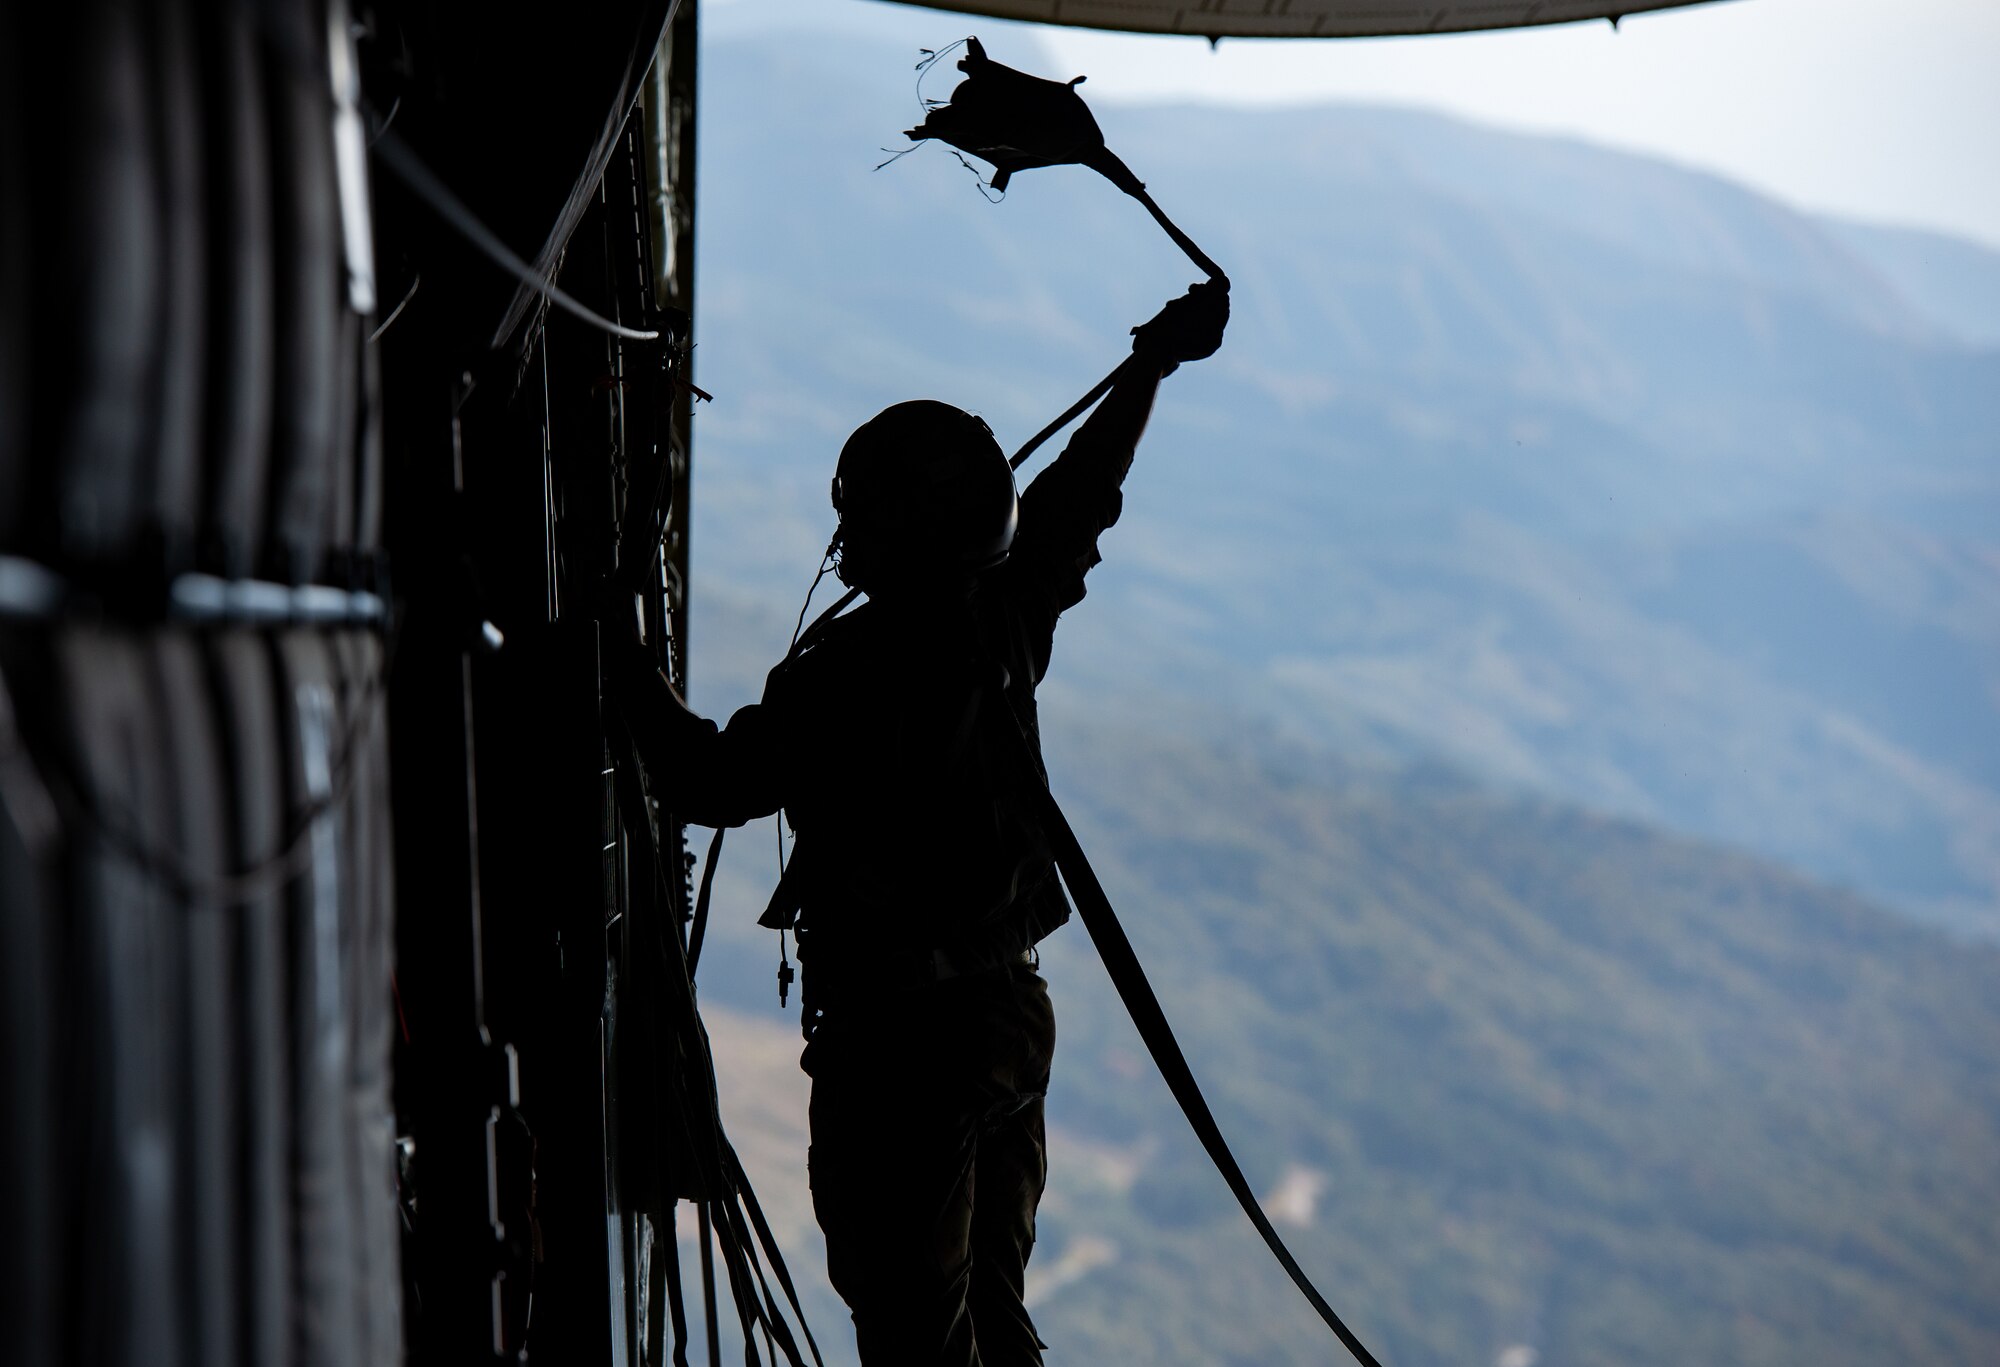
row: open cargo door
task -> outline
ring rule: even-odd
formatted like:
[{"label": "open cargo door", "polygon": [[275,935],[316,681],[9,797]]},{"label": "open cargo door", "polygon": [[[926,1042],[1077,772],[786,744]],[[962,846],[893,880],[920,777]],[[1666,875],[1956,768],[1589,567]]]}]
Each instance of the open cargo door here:
[{"label": "open cargo door", "polygon": [[1628,0],[1624,3],[1605,3],[1601,0],[1475,0],[1471,3],[1385,3],[1380,0],[924,0],[925,7],[1049,24],[1144,33],[1177,34],[1206,37],[1327,38],[1402,36],[1539,26],[1590,20],[1618,20],[1637,13],[1682,7],[1709,0]]}]

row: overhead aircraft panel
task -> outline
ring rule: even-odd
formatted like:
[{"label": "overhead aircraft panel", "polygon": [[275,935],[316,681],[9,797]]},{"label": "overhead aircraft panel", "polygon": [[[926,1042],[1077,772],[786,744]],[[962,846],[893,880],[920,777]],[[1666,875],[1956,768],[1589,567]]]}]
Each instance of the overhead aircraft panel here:
[{"label": "overhead aircraft panel", "polygon": [[1648,11],[1676,8],[1707,0],[1544,0],[1464,0],[1460,3],[1417,0],[905,0],[928,7],[1005,18],[1100,29],[1222,37],[1368,37],[1510,28],[1612,18]]}]

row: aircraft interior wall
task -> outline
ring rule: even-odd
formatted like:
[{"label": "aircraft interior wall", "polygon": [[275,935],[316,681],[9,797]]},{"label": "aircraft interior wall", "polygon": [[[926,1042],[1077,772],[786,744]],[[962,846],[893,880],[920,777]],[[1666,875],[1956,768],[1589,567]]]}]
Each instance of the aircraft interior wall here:
[{"label": "aircraft interior wall", "polygon": [[[13,1363],[267,1364],[661,1359],[665,1284],[651,1231],[672,1231],[673,1196],[700,1193],[680,1112],[704,1091],[681,1057],[693,1003],[650,984],[673,970],[692,900],[679,825],[651,804],[598,703],[601,644],[634,624],[684,680],[695,5],[654,0],[595,7],[368,0],[88,0],[0,17],[0,1074],[4,1079],[0,1311]],[[635,343],[558,313],[382,168],[385,137],[437,172],[469,214],[546,279],[652,339]]]}]

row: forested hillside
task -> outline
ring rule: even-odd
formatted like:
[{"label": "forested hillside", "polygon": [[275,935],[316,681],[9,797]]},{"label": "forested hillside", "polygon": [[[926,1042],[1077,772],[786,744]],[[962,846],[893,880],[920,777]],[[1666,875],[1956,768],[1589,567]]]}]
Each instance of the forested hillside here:
[{"label": "forested hillside", "polygon": [[[1445,768],[1346,762],[1241,719],[1216,741],[1170,701],[1110,714],[1057,689],[1044,716],[1054,778],[1254,1182],[1321,1283],[1395,1367],[1495,1363],[1507,1348],[1532,1348],[1538,1367],[1642,1367],[1699,1361],[1759,1364],[1969,1363],[2000,1355],[2000,1231],[2000,950],[1966,947],[1885,910],[1744,855],[1544,801],[1504,795]],[[1330,1361],[1330,1344],[1209,1171],[1074,923],[1045,946],[1060,1018],[1052,1185],[1036,1265],[1037,1311],[1063,1362],[1196,1364]],[[733,1128],[805,1269],[822,1259],[803,1190],[803,1098],[795,1025],[775,1007],[776,938],[752,925],[777,869],[768,824],[759,822],[728,847],[703,975]],[[717,645],[774,629],[722,594],[698,623]],[[837,1302],[822,1294],[818,1320],[841,1326]]]},{"label": "forested hillside", "polygon": [[[2000,1362],[2000,988],[2000,710],[2000,323],[1983,302],[2000,262],[1974,246],[1815,220],[1708,176],[1574,143],[1514,136],[1408,111],[1332,107],[1300,112],[1101,108],[1108,138],[1236,281],[1229,346],[1169,381],[1087,600],[1065,618],[1043,700],[1053,775],[1249,1171],[1312,1272],[1391,1367]],[[693,702],[719,715],[756,697],[832,527],[825,482],[846,432],[890,401],[927,394],[981,411],[1011,446],[1086,388],[1190,271],[1132,205],[1080,171],[1026,172],[997,206],[935,149],[871,171],[916,118],[907,51],[836,41],[710,44],[705,54],[700,382],[717,396],[698,421]],[[1060,1018],[1051,1185],[1030,1289],[1056,1363],[1324,1363],[1340,1359],[1200,1157],[1074,924],[1046,947]],[[702,979],[733,1126],[839,1355],[849,1352],[806,1203],[796,1026],[774,1004],[775,938],[752,927],[777,869],[769,824],[730,837]]]},{"label": "forested hillside", "polygon": [[[2000,951],[1967,951],[1879,909],[1746,858],[1553,805],[1492,795],[1446,773],[1361,771],[1260,748],[1250,753],[1059,711],[1057,779],[1245,1165],[1307,1264],[1388,1363],[1487,1364],[1523,1345],[1540,1365],[1980,1363],[2000,1353],[2000,1066]],[[1178,1117],[1096,964],[1080,925],[1046,946],[1062,1029],[1051,1118],[1059,1133],[1036,1270],[1040,1321],[1063,1362],[1198,1364],[1330,1361],[1330,1343],[1263,1251]],[[734,1121],[807,1269],[821,1257],[804,1203],[797,1035],[771,999],[772,937],[751,929],[768,852],[755,838],[733,856],[706,978]]]}]

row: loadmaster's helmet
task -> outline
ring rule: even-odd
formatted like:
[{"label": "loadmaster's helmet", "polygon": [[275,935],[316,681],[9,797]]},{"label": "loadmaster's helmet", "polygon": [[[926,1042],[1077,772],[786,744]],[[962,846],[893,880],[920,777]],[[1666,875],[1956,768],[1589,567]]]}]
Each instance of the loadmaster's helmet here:
[{"label": "loadmaster's helmet", "polygon": [[1011,466],[984,420],[938,400],[914,400],[889,407],[857,429],[843,447],[832,483],[832,504],[840,517],[841,577],[847,584],[873,590],[889,585],[971,575],[1001,563],[1008,554],[1018,523],[1018,502]]}]

